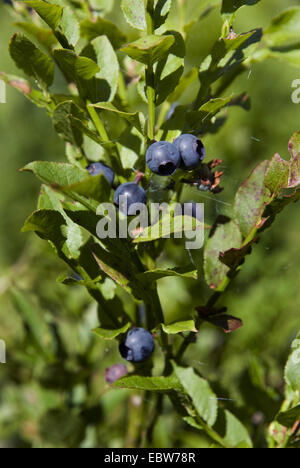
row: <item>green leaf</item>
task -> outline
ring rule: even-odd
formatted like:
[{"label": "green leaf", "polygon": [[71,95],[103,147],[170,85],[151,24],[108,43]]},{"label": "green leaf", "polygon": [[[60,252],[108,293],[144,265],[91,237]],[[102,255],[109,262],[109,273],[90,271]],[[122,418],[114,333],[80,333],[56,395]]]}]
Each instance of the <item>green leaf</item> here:
[{"label": "green leaf", "polygon": [[28,334],[31,335],[34,345],[42,356],[49,360],[53,359],[53,345],[51,332],[43,314],[29,299],[23,291],[13,286],[10,287],[10,292],[17,309],[28,328]]},{"label": "green leaf", "polygon": [[62,233],[66,238],[65,249],[65,253],[68,258],[72,258],[77,259],[80,255],[80,249],[84,243],[85,240],[83,234],[82,229],[71,220],[64,211],[61,198],[62,198],[62,195],[56,192],[49,187],[43,185],[41,188],[38,204],[38,208],[41,210],[53,210],[58,211],[62,215],[66,222],[66,226],[62,227]]},{"label": "green leaf", "polygon": [[101,82],[100,89],[107,88],[104,92],[100,90],[99,99],[109,101],[113,100],[117,91],[119,75],[119,64],[118,59],[111,44],[109,40],[106,36],[101,36],[91,41],[96,54],[97,61],[100,71],[96,76]]},{"label": "green leaf", "polygon": [[144,0],[143,0],[122,0],[121,5],[122,10],[125,17],[128,23],[133,27],[140,30],[144,31],[146,28],[145,2]]},{"label": "green leaf", "polygon": [[33,231],[42,238],[50,241],[59,256],[70,258],[78,258],[79,254],[78,250],[82,244],[82,239],[77,227],[73,224],[68,226],[65,218],[59,211],[50,209],[51,210],[40,210],[33,213],[26,221],[22,229],[22,232],[26,232]]},{"label": "green leaf", "polygon": [[283,426],[292,428],[297,421],[300,420],[300,404],[288,410],[283,412],[281,412],[276,416],[276,420]]},{"label": "green leaf", "polygon": [[269,27],[265,30],[264,34],[264,38],[269,46],[273,47],[283,45],[287,45],[293,42],[299,42],[300,18],[300,7],[292,7],[282,12],[276,17],[272,21]]},{"label": "green leaf", "polygon": [[299,186],[300,182],[300,152],[296,157],[291,160],[290,165],[290,172],[288,186],[290,188],[295,188]]},{"label": "green leaf", "polygon": [[65,221],[62,215],[58,211],[50,210],[40,210],[34,212],[26,221],[22,229],[22,232],[26,232],[33,231],[37,233],[42,238],[50,241],[56,248],[58,253],[62,250],[66,239],[65,238],[62,233],[61,226],[65,225]]},{"label": "green leaf", "polygon": [[112,340],[119,336],[120,334],[124,334],[129,329],[131,325],[130,323],[126,323],[124,326],[118,329],[111,329],[97,328],[93,330],[93,334],[94,333],[101,338],[107,340]]},{"label": "green leaf", "polygon": [[221,13],[224,14],[230,14],[234,13],[241,7],[245,5],[251,6],[256,4],[261,0],[223,0],[222,2],[222,6]]},{"label": "green leaf", "polygon": [[264,180],[265,186],[272,192],[270,193],[278,194],[282,187],[283,188],[288,187],[289,183],[290,166],[289,162],[282,159],[278,153],[276,153],[270,162],[269,166],[267,169],[265,176],[265,182]]},{"label": "green leaf", "polygon": [[[93,247],[93,255],[101,271],[105,273],[115,282],[128,292],[138,299],[149,300],[152,292],[149,286],[136,278],[136,274],[139,272],[133,263],[133,259],[130,252],[127,251],[126,248],[120,239],[112,239],[111,242],[106,243],[107,250],[105,250],[96,243]],[[96,227],[96,223],[94,224],[94,231]],[[76,218],[78,214],[76,213]]]},{"label": "green leaf", "polygon": [[300,131],[292,135],[288,145],[289,151],[291,155],[290,166],[290,171],[288,184],[287,186],[292,188],[297,187],[300,185]]},{"label": "green leaf", "polygon": [[216,289],[219,287],[229,271],[229,267],[220,261],[219,257],[221,252],[234,248],[240,248],[242,243],[242,237],[238,225],[233,221],[220,215],[216,221],[209,238],[205,246],[204,253],[204,269],[206,282],[212,289]]},{"label": "green leaf", "polygon": [[191,129],[195,129],[200,130],[203,123],[209,118],[209,120],[225,107],[228,106],[232,99],[232,96],[225,98],[218,98],[212,99],[205,103],[200,107],[198,111],[191,111],[187,113],[186,118],[191,128]]},{"label": "green leaf", "polygon": [[238,75],[243,72],[244,68],[240,65],[247,57],[243,50],[247,49],[250,45],[260,42],[262,35],[262,29],[256,29],[249,32],[237,35],[229,36],[226,38],[222,38],[216,41],[211,52],[201,64],[199,72],[199,77],[201,84],[201,88],[196,103],[197,107],[201,106],[205,97],[211,90],[211,85],[218,80],[223,77],[224,83],[219,83],[222,89],[222,84],[224,84],[227,89],[226,81],[229,74],[230,73]]},{"label": "green leaf", "polygon": [[122,388],[134,389],[139,390],[145,390],[164,393],[167,393],[175,391],[178,392],[182,392],[183,390],[182,386],[179,381],[174,375],[166,377],[150,377],[134,376],[124,377],[120,379],[113,384],[113,387]]},{"label": "green leaf", "polygon": [[200,107],[199,111],[201,111],[211,115],[214,115],[226,106],[231,101],[232,97],[230,96],[226,98],[218,98],[212,99],[207,102]]},{"label": "green leaf", "polygon": [[165,277],[175,276],[176,277],[188,278],[193,279],[197,279],[197,270],[193,269],[193,268],[192,264],[187,268],[178,268],[178,267],[171,269],[165,269],[167,270],[162,269],[148,270],[137,276],[141,278],[141,279],[145,279],[147,281],[153,282]]},{"label": "green leaf", "polygon": [[35,39],[46,49],[51,52],[54,47],[58,45],[58,42],[54,35],[52,30],[45,28],[40,27],[33,23],[25,22],[16,22],[14,25],[21,29],[28,34],[29,34]]},{"label": "green leaf", "polygon": [[172,5],[172,0],[155,0],[154,17],[154,28],[157,29],[166,22],[168,15]]},{"label": "green leaf", "polygon": [[225,410],[226,426],[226,434],[224,440],[230,447],[235,448],[253,448],[252,442],[249,436],[248,432],[241,422],[231,413],[227,410]]},{"label": "green leaf", "polygon": [[105,279],[99,286],[103,295],[104,299],[107,301],[114,299],[114,298],[116,295],[116,291],[117,287],[116,283],[109,278],[105,278]]},{"label": "green leaf", "polygon": [[97,102],[99,103],[93,104],[93,107],[100,109],[118,114],[119,116],[123,118],[129,123],[139,130],[140,133],[145,134],[145,119],[142,113],[140,112],[130,113],[122,111],[116,108],[113,104],[104,102]]},{"label": "green leaf", "polygon": [[[146,30],[146,19],[145,0],[122,0],[121,7],[126,20],[132,27],[138,29],[142,31]],[[154,29],[158,29],[161,25],[165,23],[171,7],[172,1],[170,0],[155,0],[154,3],[153,22],[154,20]]]},{"label": "green leaf", "polygon": [[265,185],[265,179],[270,163],[269,161],[263,161],[254,169],[252,173],[240,187],[237,192],[234,207],[236,219],[239,225],[241,232],[244,237],[247,237],[260,221],[266,205],[270,202],[270,192]]},{"label": "green leaf", "polygon": [[15,34],[12,38],[9,47],[10,54],[17,67],[24,71],[28,76],[32,77],[39,82],[40,86],[47,89],[52,83],[54,78],[54,63],[45,53],[40,50],[30,41],[24,36],[20,34]]},{"label": "green leaf", "polygon": [[271,226],[275,219],[278,214],[287,206],[291,203],[294,203],[300,200],[300,189],[294,191],[290,191],[286,194],[280,194],[280,196],[272,201],[266,208],[263,214],[263,219],[265,222],[260,229],[261,231]]},{"label": "green leaf", "polygon": [[188,216],[181,216],[170,212],[171,213],[162,216],[158,222],[145,228],[137,234],[138,236],[133,241],[133,243],[139,243],[150,242],[162,238],[169,238],[173,234],[177,234],[184,233],[186,227],[190,228],[195,232],[195,236],[197,231],[201,232],[207,226],[195,218],[192,218]]},{"label": "green leaf", "polygon": [[164,34],[174,37],[174,42],[169,51],[167,58],[159,63],[156,69],[155,74],[156,103],[158,105],[165,101],[166,98],[172,93],[179,83],[179,81],[184,70],[185,44],[184,40],[180,33],[175,31],[169,31]]},{"label": "green leaf", "polygon": [[197,332],[197,330],[195,326],[195,321],[193,320],[185,320],[187,321],[182,321],[173,323],[168,325],[166,325],[162,323],[161,326],[164,332],[168,334],[175,334],[185,332]]},{"label": "green leaf", "polygon": [[162,36],[150,35],[139,39],[136,41],[126,45],[121,50],[133,59],[145,64],[146,65],[150,65],[162,59],[167,53],[172,46],[175,40],[173,36],[170,35],[166,36]]},{"label": "green leaf", "polygon": [[55,210],[61,212],[62,210],[62,201],[63,203],[65,197],[61,194],[57,192],[56,192],[47,186],[46,185],[42,185],[41,187],[39,196],[38,201],[38,209],[41,210]]},{"label": "green leaf", "polygon": [[[79,146],[81,146],[83,142],[82,137],[84,135],[88,136],[92,140],[100,145],[104,147],[109,146],[108,142],[104,142],[104,141],[100,139],[99,134],[94,130],[88,127],[87,121],[84,121],[79,118],[75,117],[71,114],[67,113],[66,116],[65,128],[68,132],[68,138],[65,138],[68,142],[70,137],[74,136],[74,142],[77,147],[76,141],[79,142]],[[78,135],[75,139],[76,131],[78,131]],[[86,148],[83,149],[86,150]],[[63,132],[62,135],[63,137]],[[98,151],[98,147],[97,148]]]},{"label": "green leaf", "polygon": [[81,123],[85,116],[83,112],[73,101],[65,101],[57,106],[54,111],[53,116],[53,122],[54,128],[58,134],[62,136],[66,141],[74,145],[79,147],[82,145],[83,141],[82,131],[79,130],[77,126],[73,125],[71,117],[77,118]]},{"label": "green leaf", "polygon": [[196,410],[199,415],[209,426],[213,426],[216,421],[218,409],[217,399],[206,380],[197,375],[192,368],[184,368],[174,365],[175,373],[184,389],[191,399]]},{"label": "green leaf", "polygon": [[139,112],[139,120],[138,125],[143,132],[139,131],[134,125],[128,125],[126,129],[122,133],[118,139],[117,144],[118,149],[123,168],[132,170],[134,168],[141,162],[142,167],[144,162],[145,146],[145,140],[144,136],[145,132],[145,118],[143,114]]},{"label": "green leaf", "polygon": [[300,333],[297,337],[292,344],[293,351],[290,355],[285,368],[285,380],[288,385],[295,391],[300,391]]},{"label": "green leaf", "polygon": [[41,161],[36,161],[25,166],[23,170],[33,172],[40,180],[55,189],[65,193],[71,197],[76,199],[76,193],[85,197],[89,197],[99,202],[108,200],[110,188],[109,184],[105,177],[101,174],[97,176],[91,176],[86,170],[70,164],[65,163],[61,163]]},{"label": "green leaf", "polygon": [[31,84],[26,80],[17,76],[11,75],[7,75],[0,71],[0,78],[7,84],[22,93],[26,98],[37,106],[41,108],[46,108],[50,109],[50,104],[49,100],[45,98],[43,92],[32,88]]},{"label": "green leaf", "polygon": [[30,0],[23,3],[36,10],[39,15],[48,25],[51,29],[56,30],[61,19],[63,11],[63,8],[57,5],[48,3],[44,1],[40,0]]},{"label": "green leaf", "polygon": [[184,418],[182,419],[188,424],[195,429],[202,430],[203,430],[203,426],[202,426],[191,416],[182,417]]},{"label": "green leaf", "polygon": [[80,35],[80,33],[79,24],[76,16],[72,9],[68,6],[64,6],[63,11],[62,17],[59,25],[61,31],[66,38],[70,46],[75,46],[79,39]]},{"label": "green leaf", "polygon": [[291,155],[292,159],[296,157],[300,152],[300,131],[294,133],[290,139],[289,141],[288,148]]},{"label": "green leaf", "polygon": [[112,45],[114,49],[118,49],[120,46],[126,42],[126,36],[118,29],[116,25],[109,21],[98,16],[95,20],[85,19],[80,23],[80,28],[81,36],[85,38],[89,41],[95,39],[100,36],[107,36]]},{"label": "green leaf", "polygon": [[70,82],[74,82],[74,80],[78,83],[77,79],[88,80],[92,79],[99,71],[99,66],[92,60],[86,57],[81,57],[76,55],[73,51],[66,49],[58,49],[54,51],[54,57],[62,71],[64,72],[69,79]]}]

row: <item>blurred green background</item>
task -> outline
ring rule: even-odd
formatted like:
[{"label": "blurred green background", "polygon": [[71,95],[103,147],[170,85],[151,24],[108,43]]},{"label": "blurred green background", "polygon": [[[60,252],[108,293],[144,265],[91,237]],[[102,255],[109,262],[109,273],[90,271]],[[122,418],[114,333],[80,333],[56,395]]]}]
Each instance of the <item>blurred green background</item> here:
[{"label": "blurred green background", "polygon": [[[98,325],[96,307],[82,288],[62,286],[55,280],[65,269],[49,246],[31,234],[21,234],[20,230],[25,219],[35,208],[40,184],[30,175],[17,170],[32,160],[64,160],[64,145],[56,135],[47,116],[12,89],[7,88],[7,104],[0,104],[0,188],[0,338],[7,342],[7,364],[0,364],[0,447],[123,447],[126,443],[125,429],[127,418],[128,393],[124,390],[107,390],[104,378],[105,368],[120,361],[116,344],[104,343],[92,336],[90,330]],[[207,325],[200,329],[198,341],[187,352],[186,359],[208,378],[220,398],[229,399],[220,403],[242,419],[247,426],[257,446],[264,446],[264,431],[280,406],[283,394],[283,367],[289,353],[291,343],[300,328],[300,260],[299,237],[300,226],[299,205],[295,204],[278,217],[271,230],[267,230],[223,301],[230,313],[243,319],[244,327],[231,335],[226,335]],[[259,161],[271,157],[276,151],[288,159],[287,143],[290,136],[300,128],[300,107],[291,102],[292,81],[300,78],[300,70],[274,60],[252,66],[251,73],[239,78],[232,88],[235,93],[246,91],[251,95],[252,107],[248,113],[237,107],[230,109],[228,121],[217,135],[206,136],[204,140],[209,157],[222,158],[225,175],[222,184],[226,190],[216,196],[192,192],[194,199],[205,203],[207,222],[212,222],[216,215],[230,209],[236,189]],[[207,290],[188,281],[168,277],[159,281],[159,291],[165,315],[169,321],[188,315],[195,306],[203,303]],[[166,404],[163,417],[159,419],[153,443],[154,447],[205,447],[209,442],[174,416],[172,408]],[[188,36],[186,68],[199,65],[220,33],[221,19],[217,11],[212,11],[193,26]],[[262,0],[258,5],[239,10],[235,32],[242,32],[257,27],[266,27],[282,9],[299,3],[289,0]],[[15,30],[7,8],[0,5],[0,70],[17,73],[7,51],[9,39]],[[119,20],[118,0],[110,17]],[[53,345],[60,360],[53,360],[50,350]],[[183,258],[176,258],[177,262],[187,263],[188,255],[186,251]]]}]

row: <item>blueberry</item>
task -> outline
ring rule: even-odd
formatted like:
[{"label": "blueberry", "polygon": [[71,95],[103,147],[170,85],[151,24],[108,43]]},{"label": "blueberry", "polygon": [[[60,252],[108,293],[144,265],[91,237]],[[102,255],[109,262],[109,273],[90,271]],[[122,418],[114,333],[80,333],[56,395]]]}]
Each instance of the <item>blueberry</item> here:
[{"label": "blueberry", "polygon": [[100,162],[94,162],[87,166],[86,168],[91,175],[94,176],[101,174],[103,174],[110,184],[111,185],[113,184],[114,180],[114,173],[112,169],[104,164]]},{"label": "blueberry", "polygon": [[127,334],[125,342],[121,343],[119,349],[122,357],[128,361],[135,362],[135,363],[144,361],[150,357],[154,350],[154,341],[151,334],[146,330],[142,328],[133,328]]},{"label": "blueberry", "polygon": [[[121,185],[116,189],[114,197],[114,201],[115,205],[119,207],[119,209],[123,214],[128,215],[135,215],[135,209],[134,204],[138,203],[146,205],[147,197],[146,193],[143,188],[135,183],[129,183],[125,183]],[[124,198],[120,200],[121,195]]]},{"label": "blueberry", "polygon": [[201,162],[205,156],[205,149],[203,143],[195,136],[191,134],[183,134],[174,140],[174,144],[177,148],[180,153],[181,158],[182,162],[181,163],[181,167],[186,170],[190,170],[196,168]]},{"label": "blueberry", "polygon": [[190,216],[202,222],[203,222],[204,216],[203,209],[203,205],[195,202],[185,202],[183,206],[183,215]]},{"label": "blueberry", "polygon": [[153,144],[149,147],[146,153],[146,161],[148,166],[152,172],[161,176],[169,176],[173,174],[179,166],[181,161],[179,152],[177,148],[174,144],[167,142],[161,141]]},{"label": "blueberry", "polygon": [[106,369],[105,374],[105,378],[106,382],[111,384],[113,383],[128,373],[126,366],[123,364],[116,364]]}]

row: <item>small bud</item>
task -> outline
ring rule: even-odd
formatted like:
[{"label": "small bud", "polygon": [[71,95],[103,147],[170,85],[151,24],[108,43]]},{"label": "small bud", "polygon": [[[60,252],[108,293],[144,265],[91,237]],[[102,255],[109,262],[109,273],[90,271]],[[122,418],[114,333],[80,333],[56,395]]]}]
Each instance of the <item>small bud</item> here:
[{"label": "small bud", "polygon": [[107,383],[111,384],[118,380],[122,377],[128,373],[126,366],[122,364],[116,364],[106,369],[105,374],[105,379]]}]

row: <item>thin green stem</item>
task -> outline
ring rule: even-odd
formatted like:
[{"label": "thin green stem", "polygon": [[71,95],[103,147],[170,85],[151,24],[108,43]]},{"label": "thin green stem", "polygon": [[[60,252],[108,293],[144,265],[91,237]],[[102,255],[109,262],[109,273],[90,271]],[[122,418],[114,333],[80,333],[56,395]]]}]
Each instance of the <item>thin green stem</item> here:
[{"label": "thin green stem", "polygon": [[[87,110],[90,116],[101,139],[106,143],[105,148],[109,158],[110,158],[110,162],[113,168],[117,173],[122,174],[123,172],[123,168],[120,162],[120,156],[118,148],[116,144],[110,140],[109,136],[106,130],[105,126],[97,112],[89,100],[87,102]],[[111,152],[107,152],[109,148]]]},{"label": "thin green stem", "polygon": [[144,440],[149,442],[151,445],[151,443],[153,439],[153,434],[155,426],[159,417],[162,413],[163,409],[163,400],[164,396],[163,394],[159,394],[157,395],[156,396],[156,403],[154,409],[154,410],[151,414],[150,422],[145,432]]},{"label": "thin green stem", "polygon": [[147,34],[149,35],[154,33],[154,0],[145,0],[146,21],[147,27]]},{"label": "thin green stem", "polygon": [[154,76],[153,69],[152,65],[149,65],[146,69],[146,86],[147,90],[148,108],[148,136],[149,140],[154,140],[155,132],[155,97],[154,80]]},{"label": "thin green stem", "polygon": [[206,424],[204,420],[201,419],[200,424],[202,427],[204,431],[211,439],[218,443],[221,447],[226,448],[233,448],[228,444],[227,444],[221,436],[213,429],[208,425]]},{"label": "thin green stem", "polygon": [[106,130],[104,125],[95,108],[92,106],[90,101],[87,101],[87,109],[90,116],[100,136],[103,141],[108,142],[110,141]]},{"label": "thin green stem", "polygon": [[125,81],[122,72],[120,70],[119,74],[118,83],[118,93],[121,100],[122,105],[126,110],[128,105],[127,94],[126,86]]},{"label": "thin green stem", "polygon": [[[146,65],[145,79],[146,77],[146,91],[148,102],[148,136],[149,140],[153,140],[155,135],[155,77],[152,64]],[[150,35],[154,34],[154,0],[145,0],[146,19],[147,27],[147,34]]]}]

